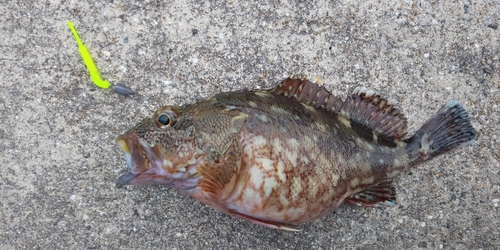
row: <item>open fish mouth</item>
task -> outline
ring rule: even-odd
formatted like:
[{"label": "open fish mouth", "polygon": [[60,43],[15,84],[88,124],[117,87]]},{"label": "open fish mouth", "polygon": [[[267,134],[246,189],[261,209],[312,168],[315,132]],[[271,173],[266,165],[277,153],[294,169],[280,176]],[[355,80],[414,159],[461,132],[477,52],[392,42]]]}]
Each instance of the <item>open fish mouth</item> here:
[{"label": "open fish mouth", "polygon": [[133,133],[126,133],[116,138],[116,141],[120,148],[124,153],[127,164],[129,168],[130,172],[127,173],[118,178],[118,185],[131,185],[150,184],[141,178],[138,178],[141,173],[145,172],[145,171],[159,167],[161,168],[161,163],[160,159],[154,149],[155,148],[150,147],[146,142]]}]

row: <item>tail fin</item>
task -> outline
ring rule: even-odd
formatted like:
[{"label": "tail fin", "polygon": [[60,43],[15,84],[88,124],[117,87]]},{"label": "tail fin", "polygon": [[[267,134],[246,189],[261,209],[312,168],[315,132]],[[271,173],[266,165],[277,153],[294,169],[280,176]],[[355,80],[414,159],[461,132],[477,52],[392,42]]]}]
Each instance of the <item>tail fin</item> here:
[{"label": "tail fin", "polygon": [[407,150],[413,165],[452,150],[452,149],[465,147],[471,144],[476,140],[477,136],[476,132],[469,120],[468,114],[458,101],[452,99],[432,117],[417,131],[413,137],[407,140]]}]

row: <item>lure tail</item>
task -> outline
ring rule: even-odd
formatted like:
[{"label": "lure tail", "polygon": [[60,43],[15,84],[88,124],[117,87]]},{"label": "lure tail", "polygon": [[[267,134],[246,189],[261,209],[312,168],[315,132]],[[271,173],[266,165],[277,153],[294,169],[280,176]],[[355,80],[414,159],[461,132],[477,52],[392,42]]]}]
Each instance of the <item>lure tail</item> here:
[{"label": "lure tail", "polygon": [[469,119],[468,114],[458,101],[452,99],[432,117],[416,132],[414,136],[407,140],[407,150],[413,165],[437,156],[454,149],[465,147],[473,143],[477,139],[477,134]]},{"label": "lure tail", "polygon": [[102,79],[96,66],[92,59],[88,50],[82,42],[73,24],[69,21],[68,20],[68,25],[76,40],[78,45],[79,51],[84,62],[88,70],[92,80],[96,86],[106,89],[110,87],[110,83]]}]

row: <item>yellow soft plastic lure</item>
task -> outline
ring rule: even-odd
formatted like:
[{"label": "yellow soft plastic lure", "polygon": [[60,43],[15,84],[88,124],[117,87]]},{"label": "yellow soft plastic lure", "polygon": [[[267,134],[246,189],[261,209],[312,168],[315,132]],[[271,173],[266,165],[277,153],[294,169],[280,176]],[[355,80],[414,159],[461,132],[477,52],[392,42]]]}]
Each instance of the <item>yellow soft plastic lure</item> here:
[{"label": "yellow soft plastic lure", "polygon": [[95,85],[99,87],[104,89],[108,89],[111,86],[110,83],[102,79],[97,68],[94,63],[91,57],[89,52],[82,42],[76,30],[73,25],[70,21],[68,21],[68,25],[72,32],[78,44],[79,50],[79,51],[88,70],[90,74],[91,78],[91,79]]}]

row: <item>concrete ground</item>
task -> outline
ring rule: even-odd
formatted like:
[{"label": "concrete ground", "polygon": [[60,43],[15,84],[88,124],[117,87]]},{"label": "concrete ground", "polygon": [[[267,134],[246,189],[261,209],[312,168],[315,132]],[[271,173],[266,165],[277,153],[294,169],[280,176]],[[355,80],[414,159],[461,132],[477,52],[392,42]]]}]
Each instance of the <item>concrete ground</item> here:
[{"label": "concrete ground", "polygon": [[[168,1],[3,1],[0,10],[0,249],[345,249],[492,249],[500,245],[500,146],[500,95],[500,4],[499,0],[437,1],[349,1],[231,1],[221,2],[172,0]],[[126,171],[125,161],[113,139],[162,105],[188,103],[221,91],[272,87],[291,73],[323,77],[328,89],[340,96],[345,96],[356,86],[364,86],[379,91],[407,115],[411,134],[440,107],[451,99],[458,99],[469,112],[480,139],[471,146],[442,156],[398,176],[394,181],[398,194],[396,206],[388,208],[364,208],[344,205],[328,216],[306,224],[302,232],[288,232],[269,229],[222,214],[169,188],[155,186],[118,188],[115,180]],[[127,98],[92,85],[67,24],[68,19],[74,23],[105,79],[130,86],[137,94]]]}]

